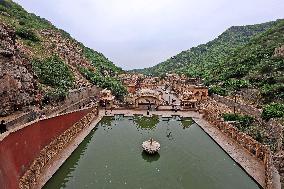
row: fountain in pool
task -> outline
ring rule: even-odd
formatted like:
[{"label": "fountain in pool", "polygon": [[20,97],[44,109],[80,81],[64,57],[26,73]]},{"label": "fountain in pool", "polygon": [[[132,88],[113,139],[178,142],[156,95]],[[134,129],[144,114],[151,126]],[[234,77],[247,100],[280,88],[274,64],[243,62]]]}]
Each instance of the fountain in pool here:
[{"label": "fountain in pool", "polygon": [[151,138],[148,140],[143,142],[142,145],[143,150],[147,152],[148,154],[152,154],[157,153],[160,149],[160,143],[156,141],[153,140],[153,138]]}]

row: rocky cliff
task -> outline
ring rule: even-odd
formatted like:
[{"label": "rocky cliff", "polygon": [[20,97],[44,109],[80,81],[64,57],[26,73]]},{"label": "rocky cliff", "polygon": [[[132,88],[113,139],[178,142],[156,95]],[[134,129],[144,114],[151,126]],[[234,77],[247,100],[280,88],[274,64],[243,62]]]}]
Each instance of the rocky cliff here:
[{"label": "rocky cliff", "polygon": [[[114,87],[123,86],[115,78],[118,73],[122,72],[122,69],[116,66],[102,54],[85,46],[73,38],[66,32],[53,26],[50,22],[33,14],[26,11],[19,5],[10,0],[1,0],[0,5],[0,98],[1,107],[0,112],[0,116],[5,116],[11,114],[16,110],[20,110],[31,105],[37,104],[43,106],[52,103],[57,104],[60,100],[64,99],[70,90],[93,85],[114,90]],[[96,80],[91,76],[96,75]],[[88,70],[88,76],[84,71]]]},{"label": "rocky cliff", "polygon": [[0,35],[1,39],[0,54],[0,97],[1,95],[0,101],[1,105],[0,114],[1,116],[6,115],[24,106],[33,102],[33,98],[35,93],[35,85],[36,85],[34,76],[30,69],[27,68],[27,64],[25,59],[20,56],[20,49],[16,42],[16,36],[14,30],[2,23],[0,26]]}]

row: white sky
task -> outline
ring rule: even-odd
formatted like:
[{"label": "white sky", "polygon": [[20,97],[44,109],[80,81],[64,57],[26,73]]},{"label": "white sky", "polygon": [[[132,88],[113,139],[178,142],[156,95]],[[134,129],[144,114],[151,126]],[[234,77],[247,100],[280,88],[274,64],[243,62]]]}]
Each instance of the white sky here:
[{"label": "white sky", "polygon": [[254,24],[284,18],[284,0],[172,0],[64,0],[14,0],[27,10],[47,19],[59,28],[63,29],[69,33],[79,41],[92,48],[102,53],[116,64],[124,69],[142,68],[152,66],[163,61],[179,52],[209,41],[215,38],[232,25],[241,25]]}]

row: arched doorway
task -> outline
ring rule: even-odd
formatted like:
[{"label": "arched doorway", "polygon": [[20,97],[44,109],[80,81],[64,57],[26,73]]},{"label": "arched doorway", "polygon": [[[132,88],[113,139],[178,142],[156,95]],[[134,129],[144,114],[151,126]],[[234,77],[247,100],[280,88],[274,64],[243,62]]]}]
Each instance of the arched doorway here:
[{"label": "arched doorway", "polygon": [[141,107],[142,108],[147,108],[148,106],[153,107],[153,106],[156,107],[160,105],[161,104],[161,100],[157,97],[156,96],[152,96],[148,95],[150,96],[140,96],[135,99],[135,108]]}]

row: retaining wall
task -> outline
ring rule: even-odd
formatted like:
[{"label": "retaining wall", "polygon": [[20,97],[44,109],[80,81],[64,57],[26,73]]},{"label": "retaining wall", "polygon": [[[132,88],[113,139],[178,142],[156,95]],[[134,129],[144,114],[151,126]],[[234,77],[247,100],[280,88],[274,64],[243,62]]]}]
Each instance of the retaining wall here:
[{"label": "retaining wall", "polygon": [[19,188],[19,182],[21,177],[25,174],[32,164],[33,161],[39,156],[42,149],[43,149],[62,134],[85,116],[92,111],[92,108],[70,113],[33,122],[16,131],[10,131],[10,133],[0,141],[0,183],[1,189],[14,189]]},{"label": "retaining wall", "polygon": [[[63,104],[50,109],[47,109],[43,110],[39,113],[43,113],[48,116],[48,115],[52,115],[56,114],[63,113],[77,109],[90,101],[90,97],[95,96],[98,94],[101,89],[95,86],[91,86],[93,87],[85,87],[78,89],[70,90],[66,98],[62,103]],[[22,125],[29,122],[34,120],[38,117],[38,113],[32,110],[17,118],[8,122],[7,123],[7,127],[10,128],[14,128],[20,125]]]},{"label": "retaining wall", "polygon": [[283,129],[281,125],[272,119],[269,119],[271,120],[267,122],[262,119],[261,116],[261,110],[249,105],[243,104],[236,102],[235,104],[234,100],[223,97],[218,95],[212,94],[212,98],[216,101],[221,103],[224,104],[230,108],[234,108],[235,107],[237,112],[244,114],[246,114],[254,117],[258,122],[260,126],[261,126],[267,131],[269,139],[277,141],[276,142],[276,151],[280,151],[282,149]]},{"label": "retaining wall", "polygon": [[261,116],[261,111],[258,109],[248,105],[237,103],[239,102],[234,102],[234,100],[230,99],[214,94],[212,94],[212,98],[218,102],[220,102],[232,108],[235,107],[237,111],[239,111],[243,113],[251,115],[256,118],[260,118]]},{"label": "retaining wall", "polygon": [[219,120],[217,116],[213,113],[205,110],[203,110],[204,116],[203,116],[205,120],[206,120],[214,126],[218,128],[218,129],[229,137],[236,141],[237,143],[246,149],[250,152],[252,156],[256,157],[259,161],[263,162],[265,166],[265,189],[271,189],[273,188],[273,184],[272,182],[273,178],[273,173],[272,154],[268,147],[265,146],[258,142],[248,135],[239,131],[238,129],[231,125],[225,122]]}]

